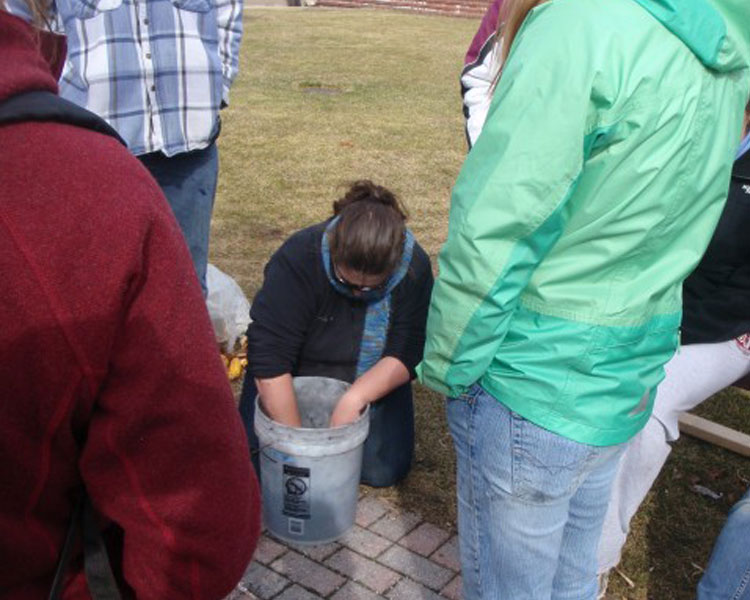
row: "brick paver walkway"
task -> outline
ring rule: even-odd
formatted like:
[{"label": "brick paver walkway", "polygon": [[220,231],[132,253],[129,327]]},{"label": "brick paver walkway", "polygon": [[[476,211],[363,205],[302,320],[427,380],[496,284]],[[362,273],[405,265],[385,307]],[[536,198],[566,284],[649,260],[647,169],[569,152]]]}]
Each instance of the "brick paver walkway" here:
[{"label": "brick paver walkway", "polygon": [[263,534],[253,561],[235,590],[226,600],[383,600],[461,600],[457,538],[446,531],[421,519],[418,515],[393,508],[388,502],[372,496],[363,496],[359,501],[355,526],[345,537],[335,542],[319,546],[303,547],[283,543]]}]

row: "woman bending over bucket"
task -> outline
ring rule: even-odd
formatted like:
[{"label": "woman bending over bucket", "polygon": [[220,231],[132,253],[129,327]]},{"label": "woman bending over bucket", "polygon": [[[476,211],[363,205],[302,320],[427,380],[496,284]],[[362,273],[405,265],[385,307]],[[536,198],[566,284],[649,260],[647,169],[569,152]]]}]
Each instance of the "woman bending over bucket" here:
[{"label": "woman bending over bucket", "polygon": [[257,394],[270,417],[283,424],[299,426],[300,417],[292,384],[293,376],[325,376],[353,383],[331,414],[331,427],[353,422],[366,405],[370,404],[370,433],[365,443],[361,481],[372,486],[390,486],[404,477],[410,469],[414,444],[414,423],[411,381],[423,351],[426,316],[433,280],[429,258],[405,225],[406,211],[390,191],[367,180],[354,183],[343,198],[333,203],[333,217],[291,235],[266,265],[263,285],[253,301],[248,337],[248,371],[239,405],[253,451],[257,451],[258,441],[253,431],[254,401]]}]

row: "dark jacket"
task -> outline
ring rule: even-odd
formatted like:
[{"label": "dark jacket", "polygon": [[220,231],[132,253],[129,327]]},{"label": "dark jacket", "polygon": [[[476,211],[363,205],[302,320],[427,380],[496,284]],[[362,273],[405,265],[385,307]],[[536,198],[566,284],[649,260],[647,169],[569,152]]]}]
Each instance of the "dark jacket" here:
[{"label": "dark jacket", "polygon": [[[122,582],[124,599],[220,599],[230,592],[244,571],[260,533],[258,487],[247,460],[247,446],[189,254],[177,224],[156,182],[118,140],[71,124],[44,121],[0,125],[0,357],[0,595],[3,599],[30,600],[47,598],[74,504],[83,484],[100,516],[116,576]],[[56,81],[38,50],[38,36],[24,21],[0,11],[0,102],[30,90],[57,91]],[[78,551],[73,558],[63,598],[89,598]]]},{"label": "dark jacket", "polygon": [[[252,322],[248,330],[248,370],[254,377],[268,378],[283,374],[327,376],[350,382],[354,381],[367,304],[338,293],[329,282],[321,258],[321,240],[327,221],[307,228],[292,235],[271,258],[265,269],[265,282],[253,301],[251,312]],[[414,377],[414,369],[421,359],[424,344],[426,316],[433,282],[429,258],[423,249],[415,243],[410,269],[400,284],[393,290],[391,319],[383,356],[391,356],[400,360]]]},{"label": "dark jacket", "polygon": [[682,344],[690,344],[722,342],[750,332],[750,151],[746,153],[735,162],[727,202],[710,244],[702,260],[683,285]]}]

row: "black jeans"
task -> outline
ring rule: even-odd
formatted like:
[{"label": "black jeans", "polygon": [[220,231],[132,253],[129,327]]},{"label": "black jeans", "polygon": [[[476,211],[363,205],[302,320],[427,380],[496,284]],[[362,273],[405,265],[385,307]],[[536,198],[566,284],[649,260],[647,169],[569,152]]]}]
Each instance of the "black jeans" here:
[{"label": "black jeans", "polygon": [[[411,384],[406,383],[378,401],[370,404],[370,425],[369,434],[364,444],[361,483],[375,487],[384,487],[393,485],[405,477],[410,470],[414,451],[414,411]],[[257,391],[253,377],[249,375],[245,377],[240,402],[239,409],[247,434],[253,466],[260,478],[259,459],[259,442],[253,427]]]}]

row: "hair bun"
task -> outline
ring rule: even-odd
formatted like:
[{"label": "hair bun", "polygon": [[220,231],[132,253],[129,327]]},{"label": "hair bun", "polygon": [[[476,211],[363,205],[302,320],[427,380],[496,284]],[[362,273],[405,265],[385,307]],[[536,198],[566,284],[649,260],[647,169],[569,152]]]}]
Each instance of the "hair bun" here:
[{"label": "hair bun", "polygon": [[334,215],[339,215],[346,207],[359,202],[368,202],[380,204],[390,207],[394,210],[405,220],[407,216],[406,210],[393,192],[382,186],[375,184],[371,180],[363,179],[352,183],[344,196],[333,203],[333,209]]}]

